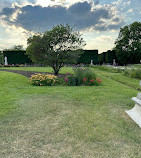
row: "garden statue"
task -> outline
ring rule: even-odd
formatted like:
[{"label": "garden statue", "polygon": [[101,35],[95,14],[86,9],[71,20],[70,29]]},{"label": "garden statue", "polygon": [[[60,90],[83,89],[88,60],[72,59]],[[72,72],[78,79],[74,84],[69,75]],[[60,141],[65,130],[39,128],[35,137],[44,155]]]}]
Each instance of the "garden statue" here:
[{"label": "garden statue", "polygon": [[113,66],[116,66],[116,63],[114,58],[113,61]]},{"label": "garden statue", "polygon": [[[132,99],[135,103],[135,106],[130,110],[125,112],[141,127],[141,92],[139,93],[138,93],[137,97],[132,97]],[[141,80],[140,82],[140,87],[141,85]]]},{"label": "garden statue", "polygon": [[93,64],[93,60],[91,60],[91,67]]},{"label": "garden statue", "polygon": [[8,65],[7,57],[5,55],[4,61],[5,59],[5,65]]}]

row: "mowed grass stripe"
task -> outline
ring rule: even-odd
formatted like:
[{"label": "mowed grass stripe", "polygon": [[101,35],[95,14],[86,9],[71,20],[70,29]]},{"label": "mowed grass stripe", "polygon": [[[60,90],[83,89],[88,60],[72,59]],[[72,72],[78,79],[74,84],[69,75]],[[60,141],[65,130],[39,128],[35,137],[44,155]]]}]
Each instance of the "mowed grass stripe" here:
[{"label": "mowed grass stripe", "polygon": [[15,106],[11,112],[11,110],[3,115],[0,119],[0,142],[1,140],[0,149],[0,157],[62,157],[60,158],[69,157],[87,157],[85,158],[100,157],[122,157],[141,157],[140,149],[141,139],[141,133],[139,127],[125,114],[124,110],[129,109],[135,105],[131,100],[131,97],[136,95],[138,92],[130,87],[104,77],[100,75],[103,80],[103,84],[100,86],[88,87],[84,86],[72,87],[67,86],[45,87],[34,87],[29,84],[27,78],[17,74],[5,72],[0,72],[0,79],[1,77],[0,87],[4,95],[1,95],[3,106],[9,106],[9,100],[5,100],[4,96],[8,95],[11,100],[11,105]]}]

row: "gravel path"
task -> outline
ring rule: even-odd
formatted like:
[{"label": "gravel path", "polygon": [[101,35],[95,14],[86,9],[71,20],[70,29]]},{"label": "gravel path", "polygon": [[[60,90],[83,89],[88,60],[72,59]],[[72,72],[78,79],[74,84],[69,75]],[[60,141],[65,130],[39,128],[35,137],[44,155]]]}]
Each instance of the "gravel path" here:
[{"label": "gravel path", "polygon": [[[16,73],[20,74],[29,78],[32,76],[30,75],[34,75],[36,73],[46,73],[48,72],[42,72],[30,71],[16,70],[0,69],[0,71],[4,71]],[[58,74],[59,77],[64,77],[67,75],[65,74]],[[47,73],[49,74],[53,74],[54,73]]]}]

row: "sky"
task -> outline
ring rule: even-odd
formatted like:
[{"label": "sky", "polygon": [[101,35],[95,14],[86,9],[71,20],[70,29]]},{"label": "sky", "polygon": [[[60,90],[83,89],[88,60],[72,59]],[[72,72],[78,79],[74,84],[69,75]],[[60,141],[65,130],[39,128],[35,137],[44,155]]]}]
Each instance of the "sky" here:
[{"label": "sky", "polygon": [[0,0],[0,50],[10,48],[14,45],[23,45],[25,49],[27,46],[27,39],[30,35],[29,31],[34,32],[44,32],[48,30],[51,30],[53,26],[60,24],[68,24],[72,27],[74,27],[74,31],[79,31],[86,42],[86,46],[83,48],[89,50],[98,49],[99,53],[109,50],[113,49],[115,41],[118,36],[120,28],[130,24],[136,21],[141,22],[141,0]]}]

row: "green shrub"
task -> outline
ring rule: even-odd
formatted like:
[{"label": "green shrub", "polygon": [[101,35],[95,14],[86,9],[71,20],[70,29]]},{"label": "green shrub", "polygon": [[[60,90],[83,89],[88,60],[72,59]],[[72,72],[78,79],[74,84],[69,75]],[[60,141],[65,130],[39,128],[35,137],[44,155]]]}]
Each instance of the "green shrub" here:
[{"label": "green shrub", "polygon": [[73,68],[74,72],[74,77],[76,77],[78,81],[78,85],[82,84],[83,83],[83,79],[86,78],[87,80],[96,79],[96,75],[93,70],[88,68],[83,68],[75,67]]},{"label": "green shrub", "polygon": [[74,68],[74,75],[68,75],[64,78],[62,77],[57,77],[53,75],[49,74],[44,74],[36,73],[36,74],[31,76],[29,81],[32,85],[37,86],[47,86],[60,85],[75,86],[79,86],[83,85],[88,86],[92,86],[96,85],[97,86],[101,84],[102,80],[96,77],[96,75],[91,69],[87,68],[84,69],[80,68]]},{"label": "green shrub", "polygon": [[79,78],[73,77],[75,76],[71,76],[67,78],[65,78],[66,85],[72,86],[76,86],[80,85],[80,83],[78,79]]},{"label": "green shrub", "polygon": [[141,69],[137,68],[139,69],[131,68],[133,69],[125,69],[123,74],[126,76],[133,78],[136,78],[141,79]]},{"label": "green shrub", "polygon": [[90,69],[88,68],[83,68],[75,67],[73,68],[74,72],[74,76],[69,76],[71,77],[65,78],[65,80],[66,84],[70,86],[78,86],[82,85],[91,86],[97,85],[97,86],[101,84],[102,80],[97,78],[95,73]]},{"label": "green shrub", "polygon": [[57,78],[54,85],[65,85],[66,83],[64,78],[62,77],[57,77]]},{"label": "green shrub", "polygon": [[105,66],[93,66],[91,67],[96,68],[100,70],[109,72],[114,73],[120,73],[124,71],[124,70],[117,67],[116,68]]}]

